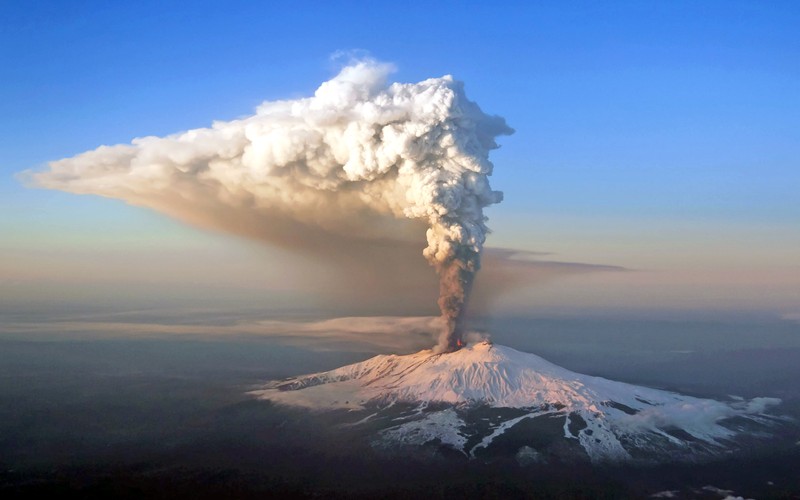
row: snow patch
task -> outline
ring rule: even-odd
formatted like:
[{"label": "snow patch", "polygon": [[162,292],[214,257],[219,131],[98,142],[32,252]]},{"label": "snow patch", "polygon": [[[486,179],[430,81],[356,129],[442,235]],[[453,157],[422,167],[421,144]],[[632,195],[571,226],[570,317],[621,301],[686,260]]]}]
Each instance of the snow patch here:
[{"label": "snow patch", "polygon": [[467,438],[459,432],[463,422],[453,409],[449,408],[441,411],[427,413],[424,418],[404,423],[383,432],[383,437],[389,441],[404,445],[423,445],[437,440],[442,443],[458,450],[463,450]]}]

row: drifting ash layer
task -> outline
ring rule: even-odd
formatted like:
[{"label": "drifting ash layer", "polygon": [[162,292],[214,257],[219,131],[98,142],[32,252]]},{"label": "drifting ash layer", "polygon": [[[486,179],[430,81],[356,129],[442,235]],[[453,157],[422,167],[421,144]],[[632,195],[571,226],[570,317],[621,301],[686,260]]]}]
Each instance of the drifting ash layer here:
[{"label": "drifting ash layer", "polygon": [[735,449],[738,439],[764,430],[782,419],[764,413],[768,407],[780,403],[779,399],[765,398],[727,402],[696,398],[575,373],[534,355],[483,341],[449,353],[436,354],[430,349],[406,356],[384,355],[327,372],[302,376],[268,384],[253,395],[281,404],[317,410],[346,410],[365,414],[356,424],[378,433],[372,443],[381,448],[435,445],[452,448],[470,457],[493,456],[499,447],[529,462],[547,460],[547,455],[562,459],[588,459],[594,462],[689,460],[711,457]]}]

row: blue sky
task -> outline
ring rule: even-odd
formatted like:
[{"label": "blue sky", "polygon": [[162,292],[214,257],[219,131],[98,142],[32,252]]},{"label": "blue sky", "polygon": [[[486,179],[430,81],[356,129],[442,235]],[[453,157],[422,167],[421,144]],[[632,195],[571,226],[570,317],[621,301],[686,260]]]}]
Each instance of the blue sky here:
[{"label": "blue sky", "polygon": [[[450,73],[466,83],[467,94],[488,112],[504,116],[516,131],[493,156],[496,168],[492,186],[505,192],[505,203],[491,209],[492,244],[555,252],[564,260],[691,273],[700,268],[709,274],[709,286],[724,286],[718,277],[739,271],[750,296],[779,281],[780,313],[800,298],[800,280],[783,283],[786,274],[797,273],[800,248],[800,36],[800,6],[795,2],[496,2],[283,2],[41,2],[4,2],[0,8],[0,178],[0,252],[91,252],[212,248],[215,256],[231,251],[228,243],[183,227],[172,220],[116,201],[22,188],[14,173],[106,144],[127,143],[135,136],[162,135],[248,114],[263,100],[306,96],[337,71],[334,52],[360,50],[397,65],[396,80],[409,82]],[[564,290],[560,300],[568,303],[572,293]]]}]

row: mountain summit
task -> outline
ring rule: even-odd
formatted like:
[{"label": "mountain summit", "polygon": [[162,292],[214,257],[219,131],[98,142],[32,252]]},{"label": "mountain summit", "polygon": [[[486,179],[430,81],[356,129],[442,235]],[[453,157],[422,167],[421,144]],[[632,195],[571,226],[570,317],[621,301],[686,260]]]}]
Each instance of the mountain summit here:
[{"label": "mountain summit", "polygon": [[693,459],[711,456],[735,447],[739,437],[779,420],[765,413],[767,408],[781,401],[773,398],[737,399],[727,402],[697,398],[576,373],[558,366],[538,356],[484,341],[468,345],[454,352],[437,354],[428,349],[411,355],[383,355],[330,371],[273,382],[253,394],[280,404],[319,410],[355,412],[360,418],[356,423],[375,431],[374,445],[382,447],[435,446],[453,449],[472,457],[513,450],[519,460],[588,459],[594,462],[640,460]]}]

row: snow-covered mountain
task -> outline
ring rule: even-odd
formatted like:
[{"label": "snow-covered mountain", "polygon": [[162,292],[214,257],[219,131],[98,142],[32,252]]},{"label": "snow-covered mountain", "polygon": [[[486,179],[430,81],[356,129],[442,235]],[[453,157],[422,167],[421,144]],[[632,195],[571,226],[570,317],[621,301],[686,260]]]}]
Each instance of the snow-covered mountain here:
[{"label": "snow-covered mountain", "polygon": [[740,437],[763,431],[779,419],[764,412],[781,401],[773,398],[737,399],[727,402],[697,398],[576,373],[551,363],[538,356],[487,342],[479,342],[450,353],[437,354],[427,350],[409,355],[382,355],[334,370],[271,383],[253,394],[277,403],[317,410],[345,410],[358,413],[356,424],[375,432],[374,445],[382,447],[432,446],[452,448],[472,457],[513,451],[521,462],[557,459],[588,459],[594,462],[637,460],[651,461],[700,458],[732,450]]}]

